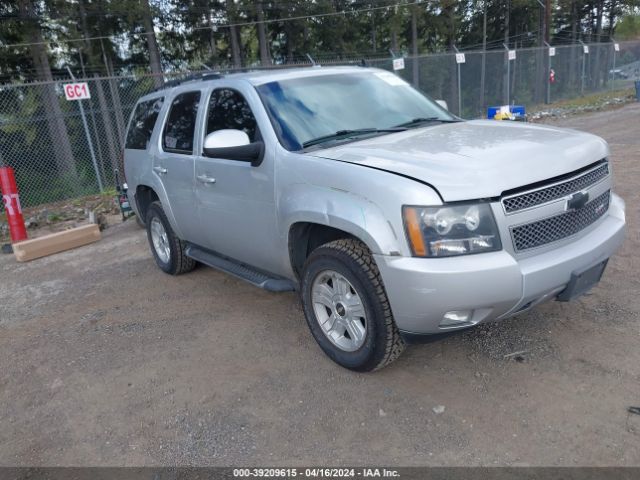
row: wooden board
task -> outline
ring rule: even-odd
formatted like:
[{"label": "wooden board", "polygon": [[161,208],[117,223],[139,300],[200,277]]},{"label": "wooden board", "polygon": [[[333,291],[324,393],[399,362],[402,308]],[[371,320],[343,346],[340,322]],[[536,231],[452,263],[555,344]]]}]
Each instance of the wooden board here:
[{"label": "wooden board", "polygon": [[13,244],[13,248],[16,259],[21,262],[28,261],[81,246],[98,241],[101,237],[99,226],[95,224],[91,224],[47,235],[33,239],[20,242]]}]

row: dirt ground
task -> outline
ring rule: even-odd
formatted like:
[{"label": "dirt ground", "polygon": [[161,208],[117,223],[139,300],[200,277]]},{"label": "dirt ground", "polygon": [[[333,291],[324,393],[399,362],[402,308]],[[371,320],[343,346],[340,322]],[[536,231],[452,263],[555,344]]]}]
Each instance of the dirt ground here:
[{"label": "dirt ground", "polygon": [[601,284],[589,295],[572,304],[549,303],[516,318],[482,327],[437,343],[410,347],[397,363],[375,374],[354,374],[335,365],[322,354],[308,331],[296,295],[265,292],[204,266],[180,278],[163,274],[153,263],[144,234],[132,220],[106,230],[100,243],[21,265],[9,255],[0,255],[0,465],[114,465],[398,465],[640,465],[640,416],[627,414],[627,406],[640,405],[640,279],[638,275],[640,175],[640,103],[619,109],[555,122],[599,134],[611,143],[616,189],[627,201],[629,229],[625,246],[610,262]]}]

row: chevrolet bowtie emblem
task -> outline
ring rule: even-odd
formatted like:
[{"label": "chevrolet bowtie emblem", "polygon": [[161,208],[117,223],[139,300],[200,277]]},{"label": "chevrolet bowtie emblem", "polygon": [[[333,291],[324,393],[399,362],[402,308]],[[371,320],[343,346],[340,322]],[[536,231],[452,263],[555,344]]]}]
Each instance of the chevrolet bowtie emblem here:
[{"label": "chevrolet bowtie emblem", "polygon": [[589,193],[585,191],[580,191],[566,198],[565,211],[577,210],[583,207],[588,202],[589,198]]}]

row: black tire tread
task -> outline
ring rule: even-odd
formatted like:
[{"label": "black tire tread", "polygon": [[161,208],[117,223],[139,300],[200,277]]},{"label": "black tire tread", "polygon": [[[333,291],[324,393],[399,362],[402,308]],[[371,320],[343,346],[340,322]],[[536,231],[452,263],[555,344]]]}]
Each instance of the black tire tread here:
[{"label": "black tire tread", "polygon": [[353,259],[360,267],[369,279],[374,290],[373,293],[377,298],[381,305],[384,313],[384,326],[386,330],[386,335],[387,341],[384,354],[377,364],[370,371],[375,371],[385,367],[397,359],[402,353],[406,346],[395,323],[382,278],[376,263],[367,246],[362,242],[356,239],[350,238],[345,238],[332,241],[319,247],[318,250],[323,249],[332,249],[343,253]]}]

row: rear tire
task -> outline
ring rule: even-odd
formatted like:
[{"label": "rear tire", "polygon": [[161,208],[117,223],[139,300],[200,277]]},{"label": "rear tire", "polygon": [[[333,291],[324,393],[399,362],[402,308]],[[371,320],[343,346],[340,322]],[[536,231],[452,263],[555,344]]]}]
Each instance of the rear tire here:
[{"label": "rear tire", "polygon": [[403,352],[405,345],[395,324],[384,286],[377,266],[368,248],[360,241],[353,239],[340,239],[323,245],[312,252],[304,266],[301,282],[301,297],[306,320],[315,339],[324,352],[335,362],[348,369],[364,372],[380,369],[393,362]]},{"label": "rear tire", "polygon": [[159,201],[155,201],[150,205],[145,215],[145,222],[149,244],[154,258],[158,267],[166,273],[173,275],[177,275],[189,272],[195,268],[196,261],[185,255],[186,243],[175,235]]}]

